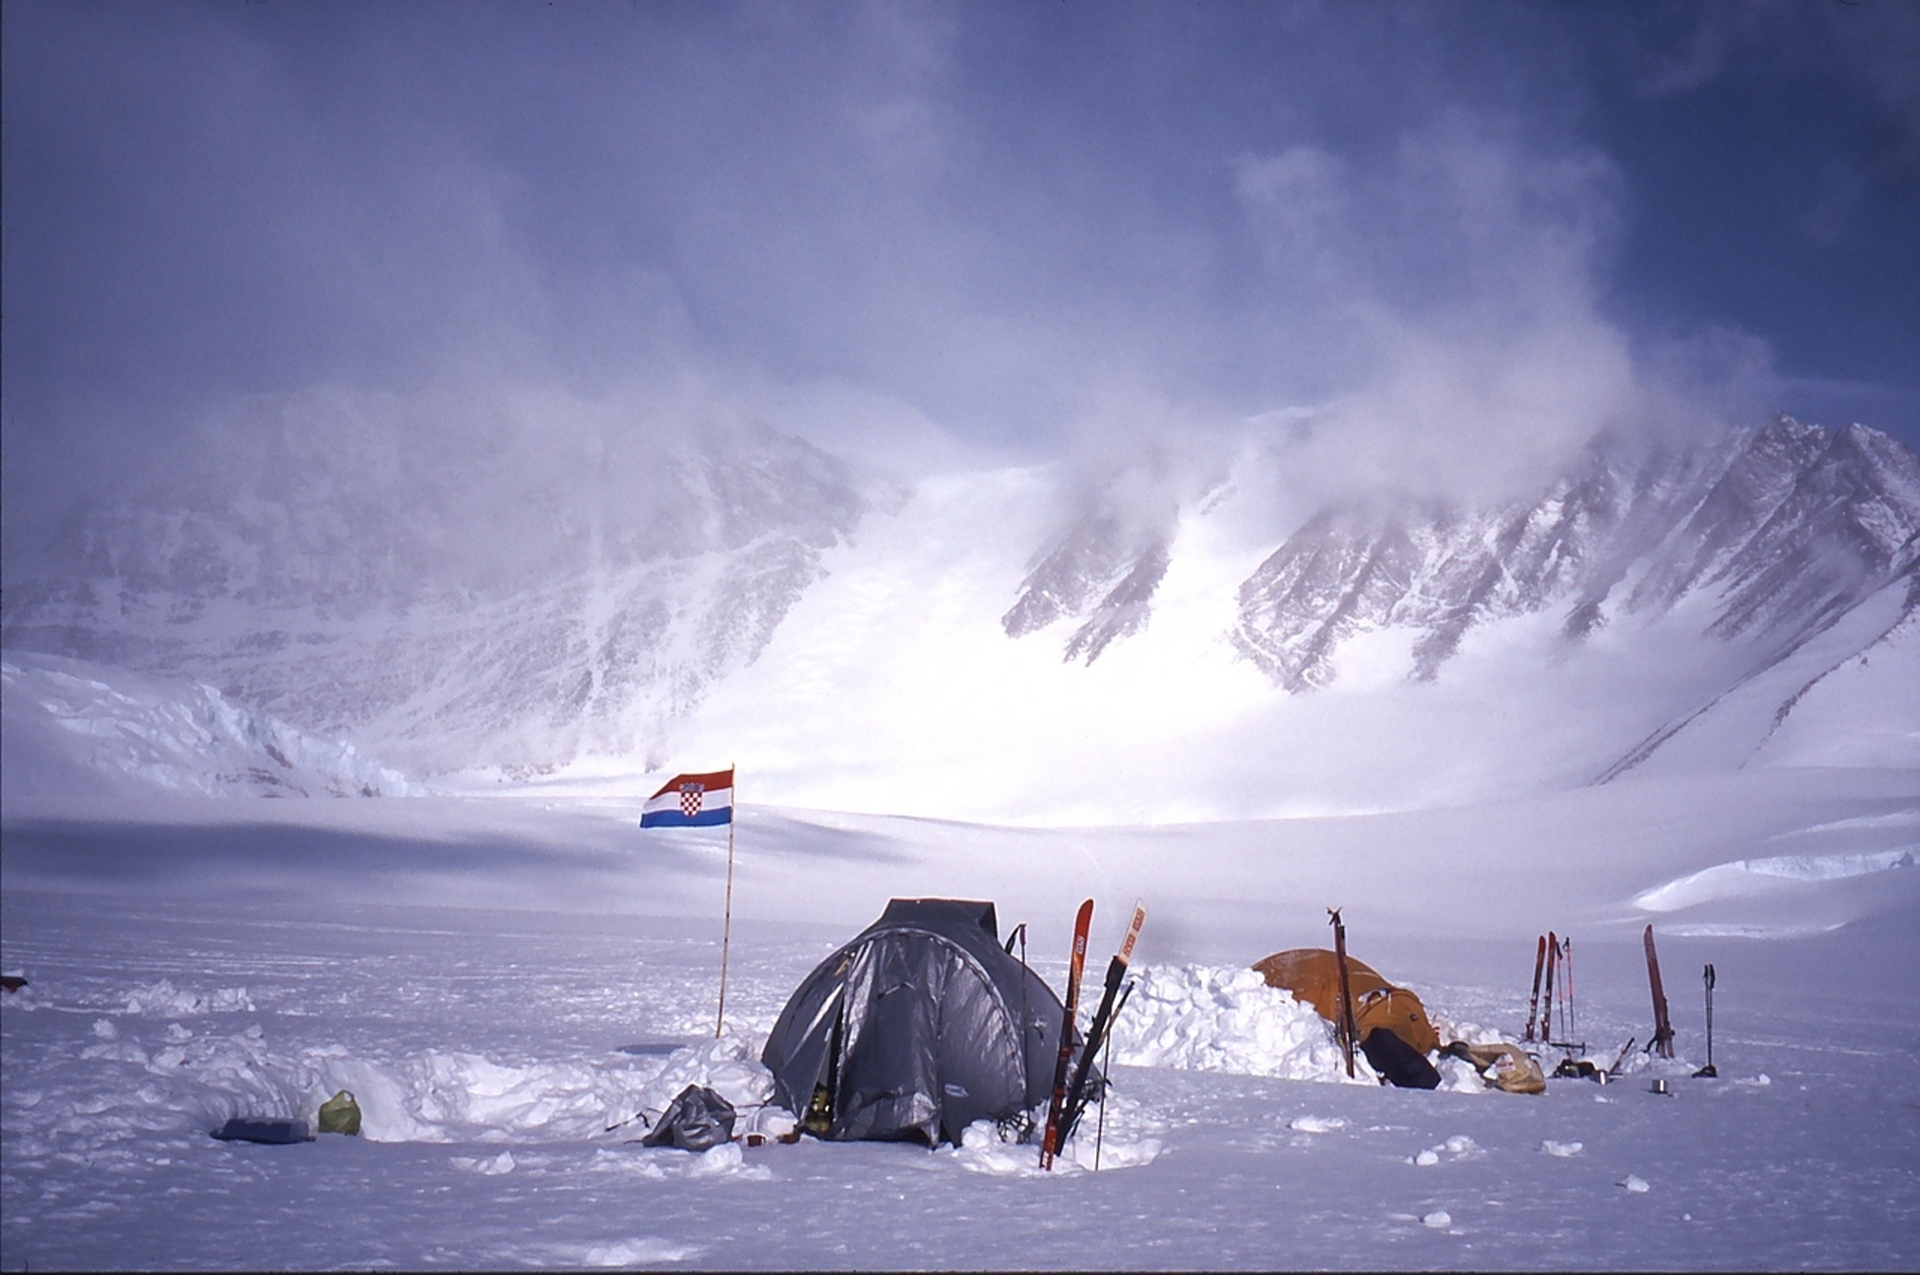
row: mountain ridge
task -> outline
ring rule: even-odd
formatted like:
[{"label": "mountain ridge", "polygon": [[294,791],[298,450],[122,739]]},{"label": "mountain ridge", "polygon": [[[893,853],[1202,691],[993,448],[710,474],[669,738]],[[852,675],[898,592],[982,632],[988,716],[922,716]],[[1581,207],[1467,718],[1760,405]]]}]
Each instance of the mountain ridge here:
[{"label": "mountain ridge", "polygon": [[[1385,791],[1428,764],[1427,735],[1469,752],[1493,740],[1486,778],[1610,781],[1739,716],[1723,746],[1684,748],[1732,767],[1781,751],[1770,741],[1839,692],[1889,704],[1880,738],[1902,764],[1920,755],[1920,705],[1886,673],[1920,643],[1920,457],[1860,425],[1835,431],[1783,418],[1680,446],[1601,438],[1531,496],[1484,508],[1378,499],[1311,510],[1279,543],[1219,540],[1237,498],[1218,480],[1196,501],[1087,500],[1050,528],[1043,508],[1061,481],[1037,470],[1016,482],[960,474],[903,499],[875,501],[872,484],[839,458],[763,425],[663,449],[528,487],[500,538],[520,537],[504,567],[483,558],[452,578],[400,560],[409,547],[455,540],[483,498],[418,496],[412,519],[352,518],[372,497],[302,490],[276,507],[274,490],[162,492],[83,519],[72,556],[41,575],[9,573],[0,632],[7,646],[199,680],[306,733],[341,739],[415,776],[490,775],[517,783],[585,764],[652,773],[693,749],[768,750],[803,795],[809,766],[904,777],[914,765],[1017,775],[1018,747],[997,760],[960,742],[1003,733],[1042,754],[1087,731],[1142,755],[1113,774],[1116,791],[1160,753],[1285,740],[1379,772]],[[1550,765],[1502,735],[1502,681],[1564,739]],[[1364,746],[1402,704],[1424,723],[1375,760]],[[1573,686],[1622,701],[1581,740]],[[1444,704],[1475,704],[1477,745],[1445,716]],[[923,762],[884,742],[953,737]],[[1685,651],[1681,673],[1657,674],[1663,651]],[[929,535],[942,549],[916,559],[908,546]],[[1791,729],[1797,756],[1822,750]],[[928,712],[978,717],[967,730]],[[1271,784],[1281,760],[1251,762]],[[1461,680],[1449,698],[1414,693]]]}]

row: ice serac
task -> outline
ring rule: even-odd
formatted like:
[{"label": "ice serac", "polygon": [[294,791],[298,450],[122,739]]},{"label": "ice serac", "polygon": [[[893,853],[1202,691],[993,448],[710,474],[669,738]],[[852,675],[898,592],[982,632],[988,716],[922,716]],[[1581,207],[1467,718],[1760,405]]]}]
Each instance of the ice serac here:
[{"label": "ice serac", "polygon": [[1784,659],[1896,580],[1915,580],[1920,511],[1920,460],[1895,441],[1860,425],[1832,431],[1784,418],[1687,448],[1638,452],[1623,442],[1601,442],[1534,499],[1488,510],[1383,505],[1321,512],[1286,540],[1241,586],[1233,644],[1280,686],[1297,693],[1325,686],[1337,676],[1340,645],[1364,630],[1403,628],[1417,631],[1411,677],[1432,680],[1477,623],[1564,607],[1563,634],[1576,643],[1619,616],[1662,616],[1697,601],[1707,607],[1708,633],[1739,642],[1737,680]]}]

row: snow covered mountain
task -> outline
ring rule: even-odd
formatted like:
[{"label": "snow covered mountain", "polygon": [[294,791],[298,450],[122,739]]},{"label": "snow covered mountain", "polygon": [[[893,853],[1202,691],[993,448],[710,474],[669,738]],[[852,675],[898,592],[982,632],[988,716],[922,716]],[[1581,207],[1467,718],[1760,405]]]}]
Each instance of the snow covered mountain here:
[{"label": "snow covered mountain", "polygon": [[417,791],[404,776],[359,753],[351,744],[309,736],[264,714],[229,701],[211,686],[130,673],[52,656],[14,653],[0,661],[0,710],[8,756],[0,777],[6,800],[88,791],[120,796],[403,796]]},{"label": "snow covered mountain", "polygon": [[1705,597],[1713,610],[1708,632],[1749,641],[1760,664],[1782,659],[1889,584],[1920,585],[1920,461],[1891,439],[1858,426],[1833,433],[1784,418],[1706,445],[1630,461],[1599,447],[1534,500],[1488,510],[1378,508],[1327,510],[1287,540],[1241,587],[1234,643],[1278,683],[1296,692],[1324,685],[1336,674],[1332,657],[1345,640],[1366,629],[1404,627],[1418,631],[1412,675],[1433,679],[1475,623],[1565,605],[1564,634],[1576,642],[1616,617],[1671,612],[1692,597]]},{"label": "snow covered mountain", "polygon": [[8,571],[4,644],[215,685],[228,698],[422,776],[616,777],[737,760],[763,799],[840,808],[1051,820],[1172,819],[1449,804],[1532,787],[1565,788],[1647,770],[1714,771],[1755,764],[1920,766],[1920,458],[1876,431],[1775,421],[1684,446],[1601,440],[1532,496],[1482,508],[1387,498],[1305,510],[1275,545],[1270,491],[1225,467],[1192,495],[1121,474],[1122,492],[1075,500],[1059,467],[936,474],[901,496],[809,443],[759,424],[688,433],[648,447],[595,442],[554,458],[505,432],[449,482],[444,439],[371,426],[327,402],[302,404],[248,466],[82,511],[62,536],[66,555]]},{"label": "snow covered mountain", "polygon": [[182,486],[134,491],[122,502],[79,510],[62,536],[63,552],[32,573],[10,569],[4,612],[5,646],[214,683],[230,698],[272,713],[312,733],[352,739],[415,773],[440,773],[480,764],[523,776],[588,751],[636,751],[697,704],[705,686],[754,659],[793,602],[818,575],[820,553],[855,524],[865,504],[844,463],[767,427],[719,428],[653,448],[595,442],[571,456],[505,429],[438,436],[375,429],[358,403],[291,403],[253,454]]},{"label": "snow covered mountain", "polygon": [[[1560,640],[1538,654],[1565,661],[1602,629],[1679,623],[1716,639],[1717,672],[1692,702],[1618,757],[1599,777],[1622,774],[1744,686],[1776,673],[1771,722],[1753,745],[1757,751],[1822,684],[1881,655],[1911,664],[1920,592],[1920,458],[1887,436],[1858,425],[1833,431],[1785,418],[1675,448],[1602,439],[1534,497],[1487,508],[1382,499],[1321,509],[1240,582],[1230,642],[1278,687],[1299,695],[1332,685],[1359,638],[1392,631],[1411,644],[1404,669],[1413,682],[1434,682],[1473,629],[1527,616],[1551,615]],[[1122,523],[1097,506],[1068,529],[1029,573],[1002,624],[1017,638],[1062,618],[1074,623],[1064,658],[1092,663],[1116,640],[1143,631],[1169,559],[1165,539],[1128,535]],[[1907,750],[1920,726],[1920,698],[1895,682],[1888,687]]]}]

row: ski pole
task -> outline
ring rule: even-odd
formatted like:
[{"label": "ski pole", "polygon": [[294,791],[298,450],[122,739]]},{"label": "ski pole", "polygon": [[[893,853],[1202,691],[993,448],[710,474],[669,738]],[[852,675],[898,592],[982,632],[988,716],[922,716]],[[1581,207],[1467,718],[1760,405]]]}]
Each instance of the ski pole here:
[{"label": "ski pole", "polygon": [[1578,1039],[1576,1034],[1574,986],[1571,938],[1563,939],[1564,951],[1563,958],[1566,1013],[1566,1041],[1572,1041]]},{"label": "ski pole", "polygon": [[1704,986],[1707,1046],[1707,1064],[1693,1074],[1697,1077],[1717,1078],[1717,1070],[1713,1062],[1713,993],[1716,980],[1714,966],[1710,963],[1704,966],[1703,975]]}]

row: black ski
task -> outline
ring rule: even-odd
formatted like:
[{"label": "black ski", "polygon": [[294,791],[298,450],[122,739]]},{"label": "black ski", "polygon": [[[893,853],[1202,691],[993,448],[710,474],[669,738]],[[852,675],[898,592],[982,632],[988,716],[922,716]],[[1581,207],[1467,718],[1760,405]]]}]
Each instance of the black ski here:
[{"label": "black ski", "polygon": [[1056,1145],[1063,1145],[1072,1132],[1088,1100],[1087,1086],[1093,1062],[1106,1036],[1115,1008],[1115,1000],[1125,976],[1145,917],[1145,906],[1137,902],[1122,947],[1110,960],[1101,1001],[1093,1018],[1067,1093]]},{"label": "black ski", "polygon": [[1545,978],[1545,1008],[1540,1037],[1541,1041],[1551,1044],[1554,1034],[1553,1024],[1558,974],[1559,942],[1557,934],[1550,930],[1547,936],[1547,958]]}]

